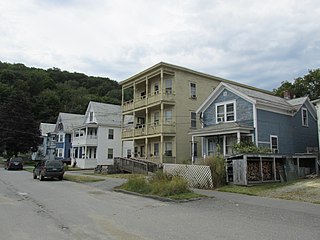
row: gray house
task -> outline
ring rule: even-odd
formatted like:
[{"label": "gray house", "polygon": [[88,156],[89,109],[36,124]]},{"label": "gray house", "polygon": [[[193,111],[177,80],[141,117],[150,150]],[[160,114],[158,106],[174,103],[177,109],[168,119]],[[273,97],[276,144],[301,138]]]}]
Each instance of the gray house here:
[{"label": "gray house", "polygon": [[[195,139],[200,137],[202,142],[202,158],[219,152],[225,156],[229,156],[233,154],[233,145],[242,141],[251,141],[257,146],[261,146],[269,148],[275,153],[280,154],[288,154],[306,153],[317,150],[318,144],[317,117],[316,110],[307,97],[292,99],[286,99],[278,97],[266,91],[249,89],[225,83],[221,83],[210,95],[197,110],[202,123],[202,128],[189,132],[192,136],[192,141],[195,145]],[[193,153],[193,161],[196,157]]]}]

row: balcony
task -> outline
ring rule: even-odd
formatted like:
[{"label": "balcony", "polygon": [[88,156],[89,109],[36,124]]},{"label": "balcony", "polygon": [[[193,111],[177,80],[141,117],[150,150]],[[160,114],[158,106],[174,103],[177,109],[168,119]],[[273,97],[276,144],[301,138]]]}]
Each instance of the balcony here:
[{"label": "balcony", "polygon": [[91,146],[97,146],[98,142],[98,140],[97,136],[87,135],[89,136],[84,136],[74,137],[73,142],[73,146],[81,145],[82,146],[86,146],[84,145]]},{"label": "balcony", "polygon": [[169,102],[175,101],[174,100],[174,95],[172,91],[171,90],[167,90],[162,94],[161,95],[161,91],[156,91],[148,94],[148,96],[140,96],[137,98],[133,99],[129,101],[123,102],[122,107],[122,111],[124,112],[132,110],[138,108],[142,107],[155,103],[159,102],[163,100]]},{"label": "balcony", "polygon": [[124,129],[122,132],[122,138],[130,138],[134,136],[134,130],[130,128],[126,128],[128,129]]}]

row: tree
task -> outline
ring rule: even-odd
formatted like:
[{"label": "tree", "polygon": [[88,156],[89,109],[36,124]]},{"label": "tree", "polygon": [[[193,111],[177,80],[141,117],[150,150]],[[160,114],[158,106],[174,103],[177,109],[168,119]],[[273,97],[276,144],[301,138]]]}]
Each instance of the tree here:
[{"label": "tree", "polygon": [[39,125],[35,122],[33,117],[28,99],[24,96],[22,92],[15,92],[5,100],[0,106],[0,148],[6,151],[9,156],[18,155],[18,153],[25,153],[31,150],[36,151],[37,147],[40,142],[40,136]]},{"label": "tree", "polygon": [[309,70],[309,73],[302,77],[299,77],[295,79],[293,83],[287,82],[289,81],[282,82],[280,87],[276,89],[273,90],[275,94],[282,97],[284,96],[284,92],[287,91],[290,93],[291,97],[298,97],[309,96],[310,100],[314,100],[320,97],[320,69],[317,69],[313,70]]}]

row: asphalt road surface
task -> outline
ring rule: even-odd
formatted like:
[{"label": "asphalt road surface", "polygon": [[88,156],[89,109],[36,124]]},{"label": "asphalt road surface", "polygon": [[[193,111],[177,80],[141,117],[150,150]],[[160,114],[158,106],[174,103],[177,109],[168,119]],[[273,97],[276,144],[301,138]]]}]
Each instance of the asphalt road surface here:
[{"label": "asphalt road surface", "polygon": [[240,239],[269,239],[284,240],[301,239],[306,240],[311,239],[320,240],[320,205],[294,202],[212,192],[217,197],[184,203],[170,203],[111,191],[107,181],[93,184],[81,184],[65,181],[50,180],[44,181],[34,180],[31,173],[24,171],[8,171],[0,169],[0,239],[9,240],[13,239],[22,240],[40,240],[88,239],[92,240],[109,239],[171,239],[175,240],[184,239]]}]

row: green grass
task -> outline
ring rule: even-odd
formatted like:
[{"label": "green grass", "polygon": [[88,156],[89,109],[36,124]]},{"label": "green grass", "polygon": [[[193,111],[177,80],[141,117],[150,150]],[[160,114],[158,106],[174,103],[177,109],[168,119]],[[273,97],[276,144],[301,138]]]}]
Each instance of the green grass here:
[{"label": "green grass", "polygon": [[80,183],[89,182],[96,182],[103,181],[106,179],[104,178],[100,178],[87,176],[79,175],[64,174],[64,180]]},{"label": "green grass", "polygon": [[189,188],[186,182],[183,178],[175,176],[171,176],[160,173],[156,174],[147,180],[144,176],[137,176],[129,178],[127,182],[119,187],[117,188],[129,191],[147,195],[152,195],[169,198],[175,200],[185,200],[187,199],[203,197],[203,195],[197,194],[192,192]]},{"label": "green grass", "polygon": [[120,174],[106,174],[90,173],[85,173],[82,175],[97,176],[107,178],[119,178],[128,179],[134,177],[143,176],[145,175],[137,174],[124,173]]}]

